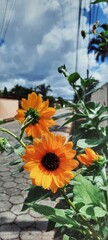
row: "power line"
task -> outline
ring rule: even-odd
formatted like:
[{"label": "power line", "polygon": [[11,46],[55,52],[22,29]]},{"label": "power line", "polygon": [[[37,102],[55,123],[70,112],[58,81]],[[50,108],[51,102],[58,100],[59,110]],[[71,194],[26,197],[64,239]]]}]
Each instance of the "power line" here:
[{"label": "power line", "polygon": [[6,3],[4,11],[4,14],[1,27],[0,34],[0,38],[4,38],[2,37],[3,33],[3,30],[5,25],[6,15],[8,4],[9,0],[7,0]]},{"label": "power line", "polygon": [[79,42],[80,30],[81,16],[82,0],[79,0],[79,4],[78,15],[78,21],[77,34],[77,38],[76,51],[76,57],[75,70],[77,73],[78,67],[78,56]]},{"label": "power line", "polygon": [[10,25],[13,13],[13,12],[15,5],[16,0],[13,0],[12,4],[11,5],[11,9],[10,10],[8,19],[7,24],[5,28],[4,34],[4,38],[5,38],[9,25]]},{"label": "power line", "polygon": [[0,32],[0,37],[1,45],[3,41],[4,42],[5,37],[8,29],[11,22],[12,17],[13,13],[13,12],[15,5],[16,0],[12,0],[10,3],[9,0],[6,0],[6,3],[4,7],[4,14],[2,20]]}]

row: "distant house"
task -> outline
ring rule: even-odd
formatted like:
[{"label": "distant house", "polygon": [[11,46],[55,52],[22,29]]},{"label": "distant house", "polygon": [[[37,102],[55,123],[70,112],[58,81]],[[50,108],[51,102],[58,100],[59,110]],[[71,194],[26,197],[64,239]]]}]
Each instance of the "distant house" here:
[{"label": "distant house", "polygon": [[104,84],[102,87],[102,89],[100,89],[93,93],[91,97],[91,101],[92,101],[103,104],[103,105],[108,106],[108,83]]},{"label": "distant house", "polygon": [[0,97],[0,120],[9,120],[14,119],[15,114],[16,116],[16,111],[19,107],[19,101],[17,99],[7,98]]},{"label": "distant house", "polygon": [[[102,87],[102,89],[98,89],[97,91],[93,93],[91,97],[91,101],[93,101],[97,103],[100,103],[102,105],[108,106],[108,83],[105,83]],[[108,120],[104,121],[106,122],[103,122],[102,126],[104,126],[108,125]]]}]

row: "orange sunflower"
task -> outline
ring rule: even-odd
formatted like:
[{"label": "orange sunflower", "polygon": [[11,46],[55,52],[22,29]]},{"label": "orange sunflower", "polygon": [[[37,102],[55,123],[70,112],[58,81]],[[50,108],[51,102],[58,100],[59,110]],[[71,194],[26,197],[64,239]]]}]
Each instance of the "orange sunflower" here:
[{"label": "orange sunflower", "polygon": [[48,128],[54,125],[55,123],[55,121],[51,118],[54,114],[56,110],[53,108],[49,107],[49,100],[43,101],[41,96],[38,95],[34,92],[30,93],[32,94],[28,94],[28,98],[27,100],[23,98],[22,99],[21,103],[22,109],[18,109],[17,112],[18,113],[15,117],[15,119],[19,120],[22,124],[27,123],[27,120],[31,122],[30,123],[25,129],[26,135],[29,136],[40,138],[41,136],[44,132],[48,132]]},{"label": "orange sunflower", "polygon": [[25,156],[24,154],[22,158],[25,162],[24,169],[30,172],[30,178],[32,179],[32,183],[38,186],[42,186],[45,189],[50,189],[54,193],[59,189],[57,188],[61,188],[66,184],[70,182],[70,179],[74,178],[74,173],[71,171],[74,169],[78,166],[78,161],[73,159],[76,153],[76,151],[72,149],[74,143],[70,142],[65,143],[66,139],[66,138],[58,134],[59,135],[54,135],[54,133],[44,133],[43,139],[35,139],[33,145],[26,146]]},{"label": "orange sunflower", "polygon": [[81,154],[77,156],[78,160],[82,163],[88,167],[96,161],[99,160],[99,155],[94,152],[91,148],[85,148],[85,153],[87,154]]}]

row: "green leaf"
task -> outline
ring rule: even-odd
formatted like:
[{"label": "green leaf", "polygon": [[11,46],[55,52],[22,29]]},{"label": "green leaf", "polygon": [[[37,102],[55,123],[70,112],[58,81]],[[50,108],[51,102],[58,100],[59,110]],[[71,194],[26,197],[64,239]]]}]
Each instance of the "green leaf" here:
[{"label": "green leaf", "polygon": [[70,84],[72,84],[76,82],[80,77],[80,75],[76,72],[72,73],[70,76],[69,74],[68,80]]},{"label": "green leaf", "polygon": [[18,155],[22,155],[22,154],[24,150],[25,149],[21,146],[16,147],[18,146],[16,146],[14,149],[15,154]]},{"label": "green leaf", "polygon": [[76,203],[80,203],[81,202],[85,204],[86,205],[90,204],[94,204],[98,206],[101,206],[101,203],[104,202],[104,198],[102,193],[100,189],[96,186],[91,183],[91,182],[81,175],[77,175],[79,176],[76,176],[74,180],[76,180],[78,183],[78,185],[75,185],[73,189],[74,196],[74,200]]},{"label": "green leaf", "polygon": [[25,170],[24,169],[23,166],[20,166],[19,168],[15,170],[12,174],[16,174],[21,172]]},{"label": "green leaf", "polygon": [[79,224],[71,218],[70,217],[66,215],[65,210],[54,208],[53,208],[49,206],[42,205],[40,204],[33,203],[28,205],[30,206],[28,207],[35,209],[33,210],[41,214],[47,218],[48,219],[57,223],[59,223],[65,226],[70,225],[71,225],[72,228],[78,228],[79,226]]},{"label": "green leaf", "polygon": [[41,187],[37,186],[39,187],[35,186],[32,186],[29,191],[28,195],[24,202],[24,204],[22,210],[23,211],[25,211],[29,206],[27,205],[33,202],[43,200],[47,198],[53,196],[51,195],[55,195],[49,190],[46,190]]},{"label": "green leaf", "polygon": [[64,233],[63,240],[70,240],[73,239],[69,236],[65,234]]},{"label": "green leaf", "polygon": [[16,159],[18,160],[14,160],[8,163],[7,163],[3,165],[10,166],[16,165],[22,162],[22,159]]},{"label": "green leaf", "polygon": [[53,117],[54,120],[59,120],[57,119],[68,117],[66,116],[70,116],[74,113],[70,112],[68,113],[66,113],[58,115]]},{"label": "green leaf", "polygon": [[99,218],[104,217],[107,213],[103,208],[96,206],[96,207],[92,205],[87,205],[83,206],[80,210],[81,214],[82,214],[87,217],[90,217],[92,219],[93,218],[97,218],[98,217]]},{"label": "green leaf", "polygon": [[90,4],[94,4],[102,2],[107,2],[108,4],[108,0],[97,0],[93,2]]},{"label": "green leaf", "polygon": [[103,143],[103,140],[101,139],[81,139],[77,141],[77,147],[81,148],[85,148],[89,147],[90,148],[98,146]]},{"label": "green leaf", "polygon": [[102,27],[106,32],[108,29],[108,24],[103,24],[99,26]]},{"label": "green leaf", "polygon": [[100,218],[105,216],[107,213],[107,212],[100,207],[94,207],[95,217],[96,217]]},{"label": "green leaf", "polygon": [[94,210],[94,206],[92,205],[85,205],[80,209],[80,213],[85,216],[87,217],[94,218],[95,217]]}]

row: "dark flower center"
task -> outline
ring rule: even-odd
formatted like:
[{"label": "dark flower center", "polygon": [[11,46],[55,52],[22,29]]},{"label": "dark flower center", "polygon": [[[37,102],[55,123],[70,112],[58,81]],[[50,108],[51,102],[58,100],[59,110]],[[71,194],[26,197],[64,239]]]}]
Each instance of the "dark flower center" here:
[{"label": "dark flower center", "polygon": [[59,158],[58,157],[55,153],[49,152],[47,153],[46,153],[42,159],[42,165],[48,170],[52,171],[58,168],[59,166]]},{"label": "dark flower center", "polygon": [[33,119],[32,122],[32,123],[34,126],[37,122],[38,124],[38,121],[40,117],[38,111],[35,109],[31,108],[25,112],[25,118],[29,117],[29,119]]}]

